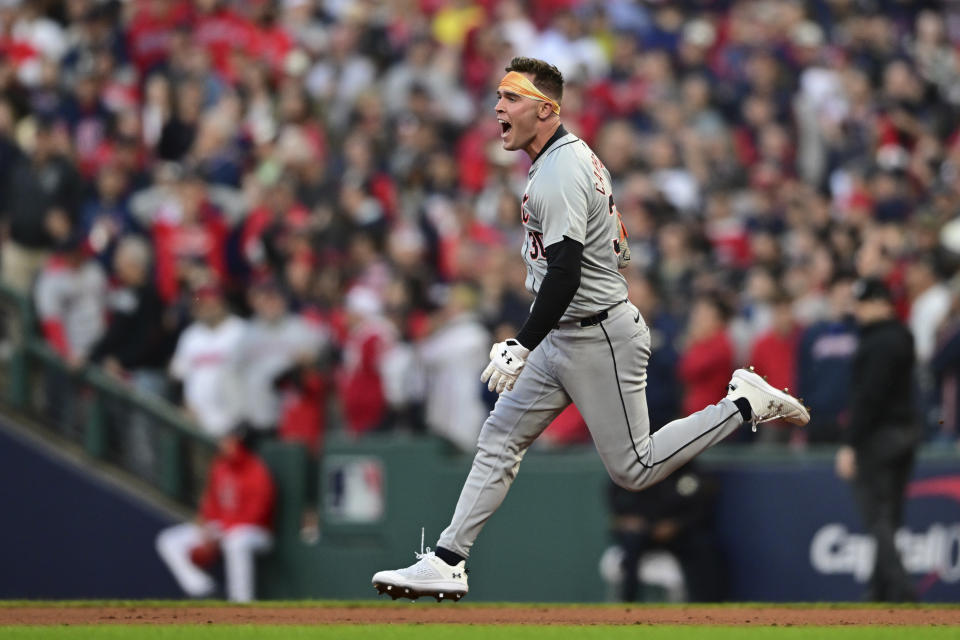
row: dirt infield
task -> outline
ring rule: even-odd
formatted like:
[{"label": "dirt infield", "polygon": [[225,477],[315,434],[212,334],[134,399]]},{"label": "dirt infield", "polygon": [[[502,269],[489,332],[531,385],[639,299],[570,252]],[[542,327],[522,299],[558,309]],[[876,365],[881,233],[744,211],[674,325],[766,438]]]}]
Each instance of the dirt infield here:
[{"label": "dirt infield", "polygon": [[0,607],[0,625],[163,624],[238,624],[293,625],[414,623],[568,625],[731,625],[735,626],[960,625],[960,608],[855,608],[751,606],[735,607],[685,606],[655,607],[633,606],[473,606],[449,603],[418,602],[384,606],[203,606],[22,606]]}]

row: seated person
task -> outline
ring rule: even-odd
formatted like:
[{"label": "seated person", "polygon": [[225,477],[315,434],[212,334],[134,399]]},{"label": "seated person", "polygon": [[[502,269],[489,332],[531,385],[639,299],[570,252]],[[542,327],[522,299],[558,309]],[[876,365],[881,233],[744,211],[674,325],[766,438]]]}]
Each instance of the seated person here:
[{"label": "seated person", "polygon": [[254,555],[269,551],[273,546],[272,523],[275,500],[275,486],[266,465],[245,443],[246,428],[240,425],[219,440],[219,454],[212,460],[208,481],[201,500],[197,521],[175,525],[160,532],[156,542],[158,552],[184,591],[191,597],[210,597],[215,589],[215,582],[205,569],[212,565],[221,553],[225,562],[226,593],[229,601],[248,602],[254,599]]},{"label": "seated person", "polygon": [[723,598],[723,578],[721,556],[713,527],[713,517],[716,489],[709,477],[700,472],[693,460],[661,482],[641,492],[630,492],[610,482],[608,497],[612,515],[612,536],[623,552],[622,569],[621,600],[628,603],[636,600],[639,589],[638,566],[644,554],[652,549],[669,551],[678,561],[682,569],[688,599],[692,601],[717,601]]}]

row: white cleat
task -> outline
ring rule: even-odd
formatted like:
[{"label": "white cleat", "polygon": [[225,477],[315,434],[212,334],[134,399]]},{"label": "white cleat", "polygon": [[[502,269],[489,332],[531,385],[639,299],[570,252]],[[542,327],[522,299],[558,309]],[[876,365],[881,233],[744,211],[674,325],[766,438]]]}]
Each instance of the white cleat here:
[{"label": "white cleat", "polygon": [[742,397],[747,399],[751,407],[753,429],[756,430],[756,425],[773,420],[782,419],[796,425],[805,425],[811,419],[808,411],[799,400],[792,396],[785,390],[781,391],[769,384],[760,376],[753,372],[752,370],[737,369],[733,374],[728,386],[727,398],[734,400]]},{"label": "white cleat", "polygon": [[418,562],[404,569],[380,571],[373,576],[372,583],[379,594],[387,593],[395,599],[405,597],[414,600],[422,596],[434,597],[439,602],[444,599],[460,600],[468,591],[467,573],[464,560],[455,566],[450,566],[428,549],[425,553],[415,553]]}]

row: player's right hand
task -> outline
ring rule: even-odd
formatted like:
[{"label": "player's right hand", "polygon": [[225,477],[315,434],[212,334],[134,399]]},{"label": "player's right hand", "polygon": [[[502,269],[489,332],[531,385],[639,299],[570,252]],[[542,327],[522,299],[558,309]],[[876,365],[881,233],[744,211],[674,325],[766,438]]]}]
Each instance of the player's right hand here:
[{"label": "player's right hand", "polygon": [[494,344],[490,352],[491,363],[486,367],[481,376],[481,382],[487,383],[488,389],[500,393],[506,390],[512,390],[517,379],[525,364],[525,360],[530,351],[524,347],[515,339],[508,340]]}]

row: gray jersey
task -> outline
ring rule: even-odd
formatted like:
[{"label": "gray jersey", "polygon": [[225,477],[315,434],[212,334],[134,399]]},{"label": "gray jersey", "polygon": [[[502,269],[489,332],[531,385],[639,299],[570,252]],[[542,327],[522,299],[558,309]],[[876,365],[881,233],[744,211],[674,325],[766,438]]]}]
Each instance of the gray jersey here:
[{"label": "gray jersey", "polygon": [[567,237],[584,245],[580,287],[560,320],[565,321],[591,316],[627,299],[627,283],[618,270],[618,258],[621,251],[620,221],[613,201],[611,179],[608,171],[584,141],[571,134],[567,134],[555,141],[531,166],[522,205],[521,214],[526,233],[523,249],[523,257],[527,267],[526,288],[536,295],[548,269],[545,248]]}]

